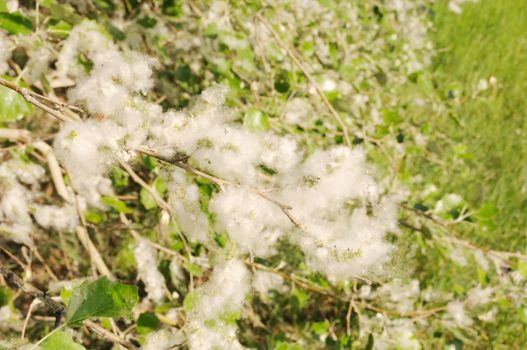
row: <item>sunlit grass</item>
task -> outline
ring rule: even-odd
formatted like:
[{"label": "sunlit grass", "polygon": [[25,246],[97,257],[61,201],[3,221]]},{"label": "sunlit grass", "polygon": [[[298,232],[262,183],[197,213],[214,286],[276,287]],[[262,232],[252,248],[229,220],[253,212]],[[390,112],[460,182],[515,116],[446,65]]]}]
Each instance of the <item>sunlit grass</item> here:
[{"label": "sunlit grass", "polygon": [[[433,37],[440,52],[434,63],[434,80],[440,93],[447,98],[449,92],[459,91],[460,104],[455,107],[452,115],[439,117],[432,123],[438,134],[443,134],[452,141],[448,147],[439,147],[435,150],[450,166],[446,169],[436,168],[430,175],[430,181],[441,185],[441,191],[458,193],[468,201],[472,209],[476,209],[485,203],[490,203],[497,208],[496,228],[489,230],[475,230],[472,238],[481,242],[502,249],[524,250],[526,245],[527,209],[527,36],[527,1],[508,1],[482,0],[477,4],[465,4],[461,16],[448,11],[445,0],[436,5],[434,16],[435,28]],[[474,97],[473,90],[480,79],[488,79],[493,76],[497,78],[497,90],[492,88]],[[456,161],[455,150],[463,150],[465,161]]]}]

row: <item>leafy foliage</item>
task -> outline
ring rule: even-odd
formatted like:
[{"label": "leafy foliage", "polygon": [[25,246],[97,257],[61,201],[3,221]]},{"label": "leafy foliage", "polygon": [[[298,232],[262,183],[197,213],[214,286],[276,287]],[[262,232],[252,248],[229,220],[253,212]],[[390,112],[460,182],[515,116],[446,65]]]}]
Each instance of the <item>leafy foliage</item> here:
[{"label": "leafy foliage", "polygon": [[54,333],[43,342],[41,343],[40,348],[44,350],[85,350],[85,347],[73,341],[72,337],[68,334],[63,331],[58,331]]},{"label": "leafy foliage", "polygon": [[80,286],[73,290],[68,303],[65,322],[69,325],[76,325],[87,319],[97,317],[130,317],[132,308],[138,301],[137,287],[116,282],[111,282],[106,277],[102,277],[94,281],[85,281]]},{"label": "leafy foliage", "polygon": [[[31,277],[53,295],[60,294],[69,307],[65,325],[76,326],[84,320],[101,317],[128,317],[116,323],[129,329],[133,345],[159,350],[179,346],[182,336],[174,330],[185,329],[186,345],[205,350],[210,343],[222,348],[295,349],[522,349],[527,342],[524,170],[525,156],[524,69],[525,4],[491,0],[339,1],[235,1],[185,2],[168,0],[149,2],[100,0],[85,6],[77,2],[40,1],[38,9],[23,2],[0,0],[0,74],[38,93],[77,105],[90,113],[81,114],[82,123],[90,124],[89,134],[74,125],[54,147],[66,172],[66,188],[77,196],[75,205],[59,196],[40,150],[19,140],[2,140],[0,171],[0,231],[2,246],[18,257],[26,256],[22,243],[38,249],[48,266],[31,261]],[[249,223],[265,205],[247,194],[222,203],[233,205],[222,214],[217,203],[231,189],[224,183],[190,173],[176,172],[170,162],[178,162],[214,173],[216,161],[229,171],[252,150],[251,142],[271,133],[296,142],[302,163],[320,150],[333,149],[346,143],[343,126],[348,128],[353,147],[363,150],[382,194],[395,190],[399,202],[398,225],[383,238],[394,250],[384,272],[336,282],[312,269],[316,255],[309,256],[309,248],[324,244],[320,240],[305,244],[307,235],[282,235],[265,257],[258,253],[265,231]],[[0,127],[31,130],[34,138],[49,142],[60,127],[16,93],[0,85]],[[77,208],[83,213],[90,239],[119,281],[139,281],[135,287],[101,278],[70,289],[74,279],[89,276],[92,263],[75,233],[56,228],[71,216],[77,221]],[[18,346],[22,326],[18,320],[30,303],[8,287],[0,286],[0,348]],[[374,205],[365,199],[338,206],[335,200],[329,212],[313,211],[305,219],[322,216],[326,227],[343,213],[350,217],[363,208],[366,217],[376,217]],[[279,191],[277,157],[254,165],[256,176],[270,182],[250,185],[272,199]],[[117,158],[131,163],[139,176],[172,208],[184,208],[179,215],[159,207],[151,194],[115,163]],[[169,151],[198,131],[213,131],[224,137],[200,139],[192,153]],[[51,332],[48,322],[30,317],[25,337],[34,342]],[[67,332],[54,332],[41,347],[80,349]],[[217,131],[213,117],[188,134],[175,132],[206,114],[228,119]],[[160,134],[169,135],[159,150],[163,159],[138,153],[136,146],[152,146]],[[339,242],[327,254],[342,261],[359,258],[362,251],[352,249],[339,256]],[[201,93],[218,84],[228,87],[224,103]],[[94,334],[83,334],[83,343],[91,349],[110,346]],[[249,132],[243,143],[222,132],[231,127]],[[308,201],[298,200],[289,213],[306,203],[321,203],[327,190]],[[320,178],[308,174],[301,179],[306,188],[318,185]],[[115,124],[141,132],[116,137]],[[330,173],[335,170],[333,161],[312,161]],[[0,262],[23,272],[8,255],[1,255]],[[36,214],[43,206],[53,215],[41,221]],[[217,143],[222,145],[214,156],[197,158],[213,149]],[[64,154],[76,147],[79,163]],[[163,106],[162,123],[144,117],[160,114]],[[96,57],[108,48],[118,56]],[[52,284],[48,267],[62,282]],[[129,311],[141,300],[133,321]],[[238,227],[249,228],[238,236],[231,234]],[[266,143],[264,154],[272,154],[272,142]],[[291,193],[279,199],[290,205]],[[87,183],[76,183],[80,177],[91,178]],[[293,172],[285,171],[290,187]],[[99,322],[110,330],[108,318]],[[94,76],[96,83],[82,90]],[[341,189],[354,179],[335,185]],[[337,123],[332,108],[344,122]],[[249,236],[258,244],[246,244]],[[149,132],[159,126],[155,137]]]}]

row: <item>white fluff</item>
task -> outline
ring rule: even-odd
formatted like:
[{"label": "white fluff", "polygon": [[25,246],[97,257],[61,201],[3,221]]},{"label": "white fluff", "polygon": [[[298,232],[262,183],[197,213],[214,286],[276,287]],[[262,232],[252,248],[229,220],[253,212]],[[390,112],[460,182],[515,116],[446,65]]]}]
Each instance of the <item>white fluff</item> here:
[{"label": "white fluff", "polygon": [[77,226],[78,222],[78,215],[75,207],[69,205],[62,207],[51,205],[40,205],[35,207],[35,210],[33,214],[37,223],[45,228],[52,228],[59,231],[71,231]]},{"label": "white fluff", "polygon": [[256,194],[245,189],[233,187],[227,187],[226,191],[217,194],[211,202],[209,208],[215,215],[217,230],[227,233],[232,241],[244,252],[248,252],[257,256],[267,256],[275,252],[274,246],[278,239],[286,233],[288,229],[292,228],[291,224],[278,206]]},{"label": "white fluff", "polygon": [[241,312],[245,297],[249,291],[250,279],[249,272],[242,261],[236,259],[232,259],[223,264],[216,265],[209,281],[197,290],[197,303],[187,316],[187,331],[190,349],[194,350],[231,349],[243,349],[236,337],[236,324],[225,323],[225,317]]},{"label": "white fluff", "polygon": [[100,25],[93,21],[85,20],[71,30],[68,37],[65,41],[61,50],[56,64],[58,77],[64,77],[69,76],[75,78],[83,75],[83,68],[78,61],[80,53],[86,54],[88,59],[93,59],[96,53],[105,50],[113,49],[116,46],[103,34],[105,30]]},{"label": "white fluff", "polygon": [[454,324],[461,328],[465,328],[470,326],[473,324],[473,320],[467,315],[465,310],[464,303],[460,301],[452,301],[447,304],[447,313],[446,317],[447,325],[451,319],[454,323]]},{"label": "white fluff", "polygon": [[[33,241],[30,235],[32,230],[32,221],[30,215],[30,204],[35,196],[34,190],[38,189],[39,183],[43,178],[45,171],[42,167],[36,164],[15,159],[0,163],[0,233],[6,235],[10,239],[23,244],[32,245]],[[31,185],[30,189],[23,185]]]},{"label": "white fluff", "polygon": [[198,186],[193,181],[186,178],[185,173],[180,169],[175,169],[172,174],[172,178],[169,184],[169,194],[170,192],[169,203],[173,209],[175,218],[179,226],[190,239],[205,243],[209,240],[209,225],[207,215],[200,209],[200,198]]},{"label": "white fluff", "polygon": [[134,250],[134,256],[136,261],[139,277],[144,283],[149,299],[156,303],[159,303],[163,301],[165,294],[166,287],[164,278],[157,268],[157,262],[155,252],[145,239],[140,239],[137,244]]},{"label": "white fluff", "polygon": [[371,171],[365,166],[364,152],[343,147],[338,147],[325,151],[317,151],[304,162],[297,170],[292,172],[284,181],[281,200],[292,207],[292,213],[303,226],[302,232],[294,237],[304,252],[311,267],[325,274],[332,280],[346,279],[381,271],[383,263],[389,259],[392,246],[384,241],[384,235],[389,231],[396,231],[396,209],[393,200],[388,197],[381,197],[379,188],[372,177]]},{"label": "white fluff", "polygon": [[185,336],[178,330],[172,328],[170,329],[162,329],[158,331],[149,333],[144,344],[141,348],[143,350],[167,350],[174,349],[178,345],[182,344],[185,340]]}]

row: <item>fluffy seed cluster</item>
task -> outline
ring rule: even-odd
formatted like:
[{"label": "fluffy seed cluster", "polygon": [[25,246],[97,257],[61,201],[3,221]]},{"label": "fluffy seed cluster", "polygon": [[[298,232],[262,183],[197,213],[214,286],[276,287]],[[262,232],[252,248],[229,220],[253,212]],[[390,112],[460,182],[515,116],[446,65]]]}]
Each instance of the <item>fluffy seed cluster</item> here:
[{"label": "fluffy seed cluster", "polygon": [[[94,65],[89,75],[80,78],[76,87],[69,92],[70,100],[83,103],[97,118],[65,124],[56,139],[55,149],[64,166],[71,172],[73,183],[89,204],[101,207],[100,196],[112,193],[105,174],[117,160],[128,161],[138,148],[147,147],[168,158],[184,154],[192,165],[228,182],[223,191],[213,195],[207,209],[215,219],[210,221],[195,181],[180,170],[174,171],[170,179],[169,196],[176,220],[188,237],[204,243],[208,241],[211,229],[226,233],[240,252],[264,257],[274,253],[276,243],[285,236],[297,243],[304,252],[311,267],[325,274],[333,281],[380,271],[392,248],[383,239],[386,232],[396,230],[394,201],[381,192],[365,162],[362,150],[340,147],[317,151],[307,158],[294,140],[269,132],[252,132],[245,128],[224,105],[226,91],[221,85],[205,91],[189,110],[163,112],[159,106],[149,103],[141,96],[152,87],[151,73],[156,62],[137,53],[121,53],[110,43],[101,43],[104,38],[89,21],[81,25],[93,37],[81,46],[67,42],[60,57],[69,57],[82,48]],[[78,41],[77,36],[88,34],[75,32],[68,40]]]},{"label": "fluffy seed cluster", "polygon": [[237,259],[232,259],[224,263],[216,265],[209,281],[196,291],[195,302],[187,316],[187,325],[189,347],[194,350],[231,349],[243,349],[236,336],[237,327],[235,321],[239,316],[247,294],[250,288],[250,274],[243,262]]},{"label": "fluffy seed cluster", "polygon": [[46,171],[41,166],[28,162],[16,159],[13,159],[0,164],[0,232],[5,234],[11,239],[17,242],[32,246],[33,242],[30,235],[32,230],[32,220],[30,214],[30,205],[34,198],[38,195],[39,182],[43,177]]},{"label": "fluffy seed cluster", "polygon": [[151,247],[145,239],[140,239],[137,244],[134,250],[134,256],[136,261],[138,272],[138,276],[143,282],[149,299],[159,304],[164,298],[166,287],[164,277],[157,268],[157,261],[154,249]]},{"label": "fluffy seed cluster", "polygon": [[34,245],[30,235],[33,229],[33,221],[31,215],[38,224],[45,228],[63,231],[72,231],[78,222],[78,216],[75,207],[67,203],[63,206],[47,205],[36,204],[41,199],[40,182],[44,180],[45,170],[40,165],[20,159],[13,159],[0,164],[0,232],[5,234],[14,241],[28,245]]},{"label": "fluffy seed cluster", "polygon": [[[62,164],[70,173],[73,186],[88,205],[103,208],[102,196],[112,194],[111,184],[106,175],[113,165],[133,160],[138,151],[147,149],[167,158],[185,156],[189,165],[216,178],[220,188],[205,196],[194,176],[179,169],[171,171],[168,177],[168,194],[172,217],[188,238],[206,245],[213,242],[210,232],[222,232],[228,239],[231,254],[267,257],[276,253],[278,241],[289,240],[301,249],[309,266],[334,281],[380,272],[393,247],[384,240],[385,233],[397,230],[395,200],[384,192],[374,179],[373,172],[366,164],[363,150],[340,146],[308,153],[291,138],[271,132],[253,131],[246,128],[224,104],[227,89],[217,86],[207,90],[186,110],[164,112],[159,105],[148,102],[144,95],[152,88],[152,71],[156,61],[137,53],[119,51],[92,22],[83,22],[67,39],[57,64],[62,74],[78,82],[69,92],[70,101],[84,105],[93,117],[84,120],[64,123],[55,140],[55,151]],[[197,291],[199,303],[188,316],[191,348],[208,350],[214,344],[223,344],[222,348],[237,348],[236,327],[229,319],[237,317],[250,284],[249,274],[242,262],[235,258],[216,268],[210,281]],[[146,242],[139,241],[135,251],[139,274],[145,285],[149,298],[158,304],[164,297],[164,279],[157,269],[155,255]],[[301,99],[286,108],[286,117],[299,122],[310,117],[314,111],[294,106],[303,104]],[[94,64],[88,75],[76,68],[83,58]],[[43,214],[50,208],[39,208]],[[42,225],[47,226],[47,221],[41,218]]]}]

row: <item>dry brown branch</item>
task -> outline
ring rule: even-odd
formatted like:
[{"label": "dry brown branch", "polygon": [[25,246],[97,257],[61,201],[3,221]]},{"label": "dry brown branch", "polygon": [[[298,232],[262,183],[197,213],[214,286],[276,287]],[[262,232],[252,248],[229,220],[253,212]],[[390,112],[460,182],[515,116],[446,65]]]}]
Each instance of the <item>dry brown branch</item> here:
[{"label": "dry brown branch", "polygon": [[127,349],[134,350],[139,350],[139,348],[134,345],[126,340],[122,338],[107,330],[98,324],[89,320],[83,322],[84,325],[97,334],[110,341],[116,344],[119,344]]},{"label": "dry brown branch", "polygon": [[24,129],[16,129],[0,128],[0,138],[7,139],[14,142],[18,141],[27,142],[31,139],[31,133],[28,131]]},{"label": "dry brown branch", "polygon": [[51,147],[46,143],[42,141],[37,141],[32,144],[35,149],[36,149],[44,155],[47,161],[48,167],[50,171],[51,177],[54,184],[56,190],[60,197],[62,197],[67,203],[71,202],[71,197],[65,185],[60,166],[54,153]]},{"label": "dry brown branch", "polygon": [[54,300],[49,296],[45,293],[35,287],[31,284],[25,281],[16,274],[6,267],[0,264],[0,274],[4,277],[7,282],[12,284],[22,291],[32,296],[32,297],[40,300],[52,310],[55,316],[55,326],[59,325],[64,314],[65,310],[64,306]]},{"label": "dry brown branch", "polygon": [[136,182],[150,194],[158,206],[162,209],[169,213],[173,216],[173,210],[169,204],[165,200],[159,196],[158,192],[145,182],[132,168],[132,167],[122,160],[118,160],[120,165],[132,178]]},{"label": "dry brown branch", "polygon": [[0,85],[2,85],[17,92],[28,102],[45,111],[49,114],[63,122],[71,121],[72,119],[67,117],[55,107],[51,107],[39,101],[42,97],[42,95],[37,94],[30,90],[26,88],[21,87],[14,83],[6,80],[0,77]]},{"label": "dry brown branch", "polygon": [[115,276],[113,274],[109,269],[103,259],[101,255],[95,246],[93,242],[89,237],[88,233],[85,227],[81,226],[77,226],[75,231],[79,240],[82,244],[89,255],[91,260],[94,264],[101,275],[107,276],[109,280],[115,280]]}]

